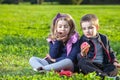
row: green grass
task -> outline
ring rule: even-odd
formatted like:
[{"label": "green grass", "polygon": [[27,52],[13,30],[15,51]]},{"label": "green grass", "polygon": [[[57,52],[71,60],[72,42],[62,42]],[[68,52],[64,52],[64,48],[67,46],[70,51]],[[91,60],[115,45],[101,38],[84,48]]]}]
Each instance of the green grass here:
[{"label": "green grass", "polygon": [[[48,45],[46,41],[47,36],[48,36],[51,23],[53,18],[58,12],[65,13],[69,13],[74,19],[76,23],[76,29],[82,36],[82,32],[81,29],[79,25],[80,18],[84,15],[88,13],[92,13],[97,15],[99,17],[100,21],[100,27],[99,32],[107,35],[111,43],[113,50],[117,52],[117,57],[120,61],[120,35],[119,29],[120,31],[120,23],[119,25],[120,17],[120,6],[118,5],[107,5],[101,6],[103,5],[96,6],[84,5],[80,6],[70,5],[62,5],[64,6],[56,5],[30,5],[0,5],[0,79],[4,80],[8,79],[9,80],[24,79],[31,80],[31,79],[35,80],[39,79],[46,80],[53,80],[52,78],[60,80],[65,79],[67,78],[58,78],[58,77],[56,73],[57,78],[54,77],[50,78],[55,73],[47,73],[50,75],[43,74],[45,75],[40,75],[34,72],[31,67],[30,68],[29,61],[30,57],[34,56],[43,57],[48,53]],[[91,74],[87,76],[87,78],[82,76],[82,74],[77,74],[77,76],[73,76],[72,79],[74,80],[79,79],[81,79],[76,77],[80,76],[84,79],[86,79],[90,77],[90,79],[92,79]],[[119,74],[120,76],[120,71]]]}]

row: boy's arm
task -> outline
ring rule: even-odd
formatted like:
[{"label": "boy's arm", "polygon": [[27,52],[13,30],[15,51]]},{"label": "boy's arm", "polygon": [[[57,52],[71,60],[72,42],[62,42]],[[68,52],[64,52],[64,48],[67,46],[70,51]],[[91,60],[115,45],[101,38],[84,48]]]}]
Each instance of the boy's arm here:
[{"label": "boy's arm", "polygon": [[114,53],[111,47],[110,50],[110,55],[113,56],[114,56],[113,63],[117,68],[120,68],[120,63],[119,63],[115,54],[115,51]]},{"label": "boy's arm", "polygon": [[112,60],[112,62],[116,67],[120,68],[120,64],[117,59],[116,54],[111,47],[110,44],[109,39],[108,41],[108,45],[110,56]]},{"label": "boy's arm", "polygon": [[112,58],[112,63],[117,62],[116,55],[112,48],[111,48],[109,40],[108,41],[108,49],[110,54],[111,60]]},{"label": "boy's arm", "polygon": [[116,62],[112,63],[118,68],[120,68],[120,63]]}]

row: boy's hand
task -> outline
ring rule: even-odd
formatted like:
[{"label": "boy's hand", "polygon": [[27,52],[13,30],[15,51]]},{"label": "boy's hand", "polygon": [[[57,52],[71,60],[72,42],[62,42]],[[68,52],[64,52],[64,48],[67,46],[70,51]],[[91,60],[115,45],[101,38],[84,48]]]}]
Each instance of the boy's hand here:
[{"label": "boy's hand", "polygon": [[120,68],[120,63],[114,62],[113,64],[118,68]]},{"label": "boy's hand", "polygon": [[82,43],[80,49],[81,47],[81,54],[82,56],[86,56],[89,50],[90,46],[87,42],[84,42]]}]

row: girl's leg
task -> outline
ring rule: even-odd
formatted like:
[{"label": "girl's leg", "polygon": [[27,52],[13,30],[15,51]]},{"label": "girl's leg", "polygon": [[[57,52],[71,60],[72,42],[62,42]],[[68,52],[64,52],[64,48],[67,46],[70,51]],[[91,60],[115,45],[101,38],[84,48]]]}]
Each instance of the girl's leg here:
[{"label": "girl's leg", "polygon": [[69,59],[64,59],[58,62],[47,65],[42,68],[45,69],[47,71],[53,70],[58,71],[65,70],[69,70],[73,71],[74,70],[74,66],[72,61]]},{"label": "girl's leg", "polygon": [[29,62],[33,69],[37,69],[44,66],[50,64],[44,59],[43,59],[36,57],[31,57],[29,61]]}]

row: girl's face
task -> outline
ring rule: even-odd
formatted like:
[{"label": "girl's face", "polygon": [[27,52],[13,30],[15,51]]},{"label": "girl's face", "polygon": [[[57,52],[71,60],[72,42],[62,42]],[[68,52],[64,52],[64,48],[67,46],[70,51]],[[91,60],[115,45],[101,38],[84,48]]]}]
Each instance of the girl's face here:
[{"label": "girl's face", "polygon": [[81,26],[82,26],[83,33],[87,38],[91,38],[96,36],[97,32],[97,29],[95,25],[94,26],[91,22],[85,21],[87,22],[82,22]]},{"label": "girl's face", "polygon": [[61,35],[65,35],[64,36],[69,34],[70,28],[70,27],[67,21],[65,20],[59,20],[57,24],[57,29],[56,27],[57,32],[61,34]]}]

